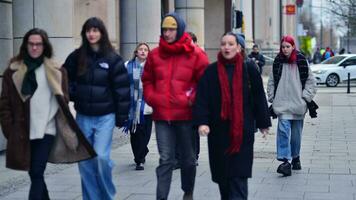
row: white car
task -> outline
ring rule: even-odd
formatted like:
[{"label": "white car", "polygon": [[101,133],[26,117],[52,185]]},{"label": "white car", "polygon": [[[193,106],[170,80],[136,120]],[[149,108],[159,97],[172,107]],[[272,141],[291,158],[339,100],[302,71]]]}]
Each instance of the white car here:
[{"label": "white car", "polygon": [[319,64],[317,64],[311,65],[311,69],[316,79],[318,84],[326,84],[326,86],[331,87],[336,87],[340,82],[345,81],[348,79],[348,73],[350,73],[350,79],[356,79],[356,54],[343,54],[341,55],[333,56]]}]

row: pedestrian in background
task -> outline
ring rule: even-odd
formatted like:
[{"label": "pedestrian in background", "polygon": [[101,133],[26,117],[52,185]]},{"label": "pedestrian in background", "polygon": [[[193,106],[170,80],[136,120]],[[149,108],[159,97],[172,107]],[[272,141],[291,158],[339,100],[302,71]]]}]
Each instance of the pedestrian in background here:
[{"label": "pedestrian in background", "polygon": [[153,120],[155,121],[157,144],[160,157],[159,161],[159,165],[156,169],[157,179],[157,200],[168,199],[175,159],[176,143],[180,152],[182,189],[184,193],[183,199],[193,199],[193,194],[196,171],[196,131],[193,126],[192,121],[192,105],[195,99],[196,86],[208,63],[208,59],[206,55],[200,48],[193,44],[191,37],[185,31],[185,23],[181,17],[177,13],[166,14],[161,23],[161,35],[158,47],[152,50],[149,54],[144,68],[144,72],[142,77],[144,96],[145,100],[153,109]]},{"label": "pedestrian in background", "polygon": [[220,48],[217,58],[217,62],[210,64],[198,84],[197,95],[194,110],[194,116],[195,124],[199,126],[198,130],[201,136],[208,135],[209,158],[212,180],[219,185],[221,200],[240,199],[248,200],[248,183],[247,179],[251,177],[252,173],[253,154],[254,134],[257,127],[265,138],[271,123],[268,112],[268,108],[261,76],[254,62],[246,59],[244,38],[242,35],[229,32],[223,35],[221,39]]},{"label": "pedestrian in background", "polygon": [[80,162],[79,167],[81,177],[83,200],[91,199],[95,200],[100,199],[114,199],[116,190],[112,180],[112,171],[114,164],[110,158],[113,130],[115,126],[122,127],[125,122],[128,118],[128,114],[130,103],[130,81],[122,58],[116,54],[109,40],[108,34],[104,24],[100,18],[92,17],[85,22],[82,28],[81,33],[82,43],[80,47],[72,52],[67,58],[63,66],[68,70],[70,89],[70,97],[74,104],[75,110],[77,111],[76,120],[86,137],[93,146],[98,155],[96,158]]},{"label": "pedestrian in background", "polygon": [[316,81],[306,59],[296,48],[293,36],[284,36],[281,41],[279,54],[276,57],[273,64],[273,68],[269,78],[267,87],[268,99],[272,106],[274,113],[278,116],[277,139],[277,159],[283,163],[278,166],[277,172],[285,176],[289,176],[292,174],[292,170],[301,170],[300,154],[302,134],[304,118],[307,111],[307,103],[310,103],[316,94]]},{"label": "pedestrian in background", "polygon": [[259,71],[262,76],[263,68],[264,64],[265,66],[265,60],[263,55],[259,52],[259,48],[257,44],[256,44],[254,45],[253,46],[252,51],[249,55],[248,57],[252,59],[257,65],[259,67]]},{"label": "pedestrian in background", "polygon": [[80,131],[71,114],[68,105],[68,90],[66,70],[59,65],[52,59],[53,53],[52,46],[45,31],[41,29],[35,28],[28,31],[25,35],[21,44],[19,53],[11,59],[9,67],[5,70],[2,85],[2,90],[0,100],[0,121],[2,130],[4,135],[7,140],[6,157],[6,167],[17,170],[24,170],[28,171],[31,181],[29,196],[29,200],[50,199],[44,177],[44,172],[48,161],[54,163],[70,163],[91,158],[96,155],[93,149]]},{"label": "pedestrian in background", "polygon": [[320,52],[320,48],[318,47],[314,53],[313,58],[313,63],[315,64],[319,64],[320,63],[322,58],[322,54]]},{"label": "pedestrian in background", "polygon": [[134,160],[136,164],[136,170],[144,170],[145,158],[149,151],[147,146],[149,142],[151,136],[152,126],[152,108],[146,104],[143,95],[143,87],[141,79],[145,62],[150,49],[147,43],[139,43],[134,50],[134,54],[132,59],[125,63],[125,67],[127,68],[129,76],[130,82],[130,92],[131,100],[128,123],[125,126],[125,131],[130,131],[130,140],[132,149],[134,156]]},{"label": "pedestrian in background", "polygon": [[325,51],[322,55],[322,61],[323,61],[329,58],[334,56],[334,52],[332,51],[330,47],[326,47]]}]

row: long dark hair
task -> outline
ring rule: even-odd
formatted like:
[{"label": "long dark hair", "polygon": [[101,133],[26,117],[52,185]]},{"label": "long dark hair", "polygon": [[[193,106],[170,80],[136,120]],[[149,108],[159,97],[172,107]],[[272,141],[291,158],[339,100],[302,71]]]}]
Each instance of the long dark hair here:
[{"label": "long dark hair", "polygon": [[109,38],[107,30],[103,22],[100,18],[94,17],[90,17],[92,18],[87,19],[85,23],[83,24],[81,32],[82,43],[80,47],[79,48],[78,71],[78,75],[82,74],[86,71],[87,67],[87,63],[88,51],[90,51],[91,46],[86,36],[86,32],[90,30],[92,28],[96,28],[100,31],[101,35],[99,42],[98,40],[99,46],[99,53],[103,55],[106,55],[114,51],[114,49],[111,44]]},{"label": "long dark hair", "polygon": [[21,44],[19,53],[10,60],[10,63],[17,62],[23,60],[28,53],[28,41],[30,36],[33,35],[38,35],[42,38],[43,48],[43,53],[42,55],[48,58],[52,58],[53,54],[53,49],[48,37],[47,32],[42,29],[37,28],[33,28],[26,33],[22,41],[22,44]]},{"label": "long dark hair", "polygon": [[[238,44],[239,44],[237,37],[238,36],[234,33],[230,31],[225,33],[220,37],[222,38],[227,35],[230,35],[235,37],[237,45]],[[241,48],[241,54],[245,60],[247,58],[247,54],[246,53],[245,48],[243,48],[240,44]]]}]

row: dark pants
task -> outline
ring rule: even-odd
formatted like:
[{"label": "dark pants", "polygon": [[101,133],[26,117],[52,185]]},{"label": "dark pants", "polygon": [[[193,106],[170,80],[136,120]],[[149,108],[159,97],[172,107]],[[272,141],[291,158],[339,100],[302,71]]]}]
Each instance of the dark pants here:
[{"label": "dark pants", "polygon": [[49,199],[49,196],[47,188],[44,179],[44,173],[48,159],[51,148],[54,140],[54,136],[50,135],[45,135],[43,139],[38,139],[32,140],[30,141],[31,155],[31,160],[29,174],[31,180],[31,184],[30,188],[29,197],[30,200],[40,200],[38,199],[44,200]]},{"label": "dark pants", "polygon": [[229,181],[222,183],[218,183],[221,197],[221,200],[247,200],[248,194],[248,183],[247,178],[233,177],[235,178],[231,178]]},{"label": "dark pants", "polygon": [[175,163],[175,158],[176,144],[178,144],[178,150],[180,151],[181,159],[180,157],[181,167],[181,184],[182,190],[186,193],[192,193],[194,188],[195,179],[196,171],[196,153],[195,144],[196,136],[191,121],[173,121],[169,122],[165,121],[155,121],[156,129],[156,136],[159,154],[160,156],[159,165],[156,169],[157,179],[157,199],[167,199],[170,188],[172,178],[172,174]]},{"label": "dark pants", "polygon": [[[200,151],[200,136],[197,130],[196,133],[196,160],[198,160]],[[176,152],[175,156],[176,160],[176,166],[179,166],[180,168],[180,153],[178,149],[178,144],[176,144]]]},{"label": "dark pants", "polygon": [[151,136],[152,126],[152,116],[150,115],[144,115],[144,124],[138,124],[135,132],[130,134],[130,138],[132,150],[134,155],[134,160],[136,164],[145,163],[145,158],[149,150],[147,146],[149,142]]}]

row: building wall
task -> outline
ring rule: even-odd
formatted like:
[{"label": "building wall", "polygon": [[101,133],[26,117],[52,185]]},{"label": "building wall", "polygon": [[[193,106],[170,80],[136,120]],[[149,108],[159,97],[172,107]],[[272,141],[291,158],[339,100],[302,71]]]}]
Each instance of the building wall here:
[{"label": "building wall", "polygon": [[[2,75],[8,64],[9,59],[12,57],[13,45],[13,39],[12,34],[13,36],[12,27],[13,27],[12,22],[12,0],[8,0],[6,1],[0,1],[0,74]],[[6,141],[2,133],[2,132],[0,128],[0,151],[2,151],[6,146]],[[1,89],[2,78],[0,78],[0,87]]]},{"label": "building wall", "polygon": [[120,27],[120,52],[123,57],[127,60],[131,58],[134,50],[136,46],[139,42],[145,42],[149,44],[152,49],[157,46],[159,39],[160,33],[161,11],[160,0],[151,0],[151,4],[145,4],[146,0],[122,0],[120,3],[120,18],[121,22]]},{"label": "building wall", "polygon": [[243,12],[243,19],[244,21],[243,28],[238,29],[234,29],[235,32],[240,32],[244,34],[245,35],[246,45],[247,48],[252,48],[253,42],[253,25],[252,21],[253,19],[252,14],[253,16],[252,7],[252,1],[250,0],[234,0],[235,9]]},{"label": "building wall", "polygon": [[12,34],[13,36],[12,27],[12,2],[11,0],[9,1],[0,1],[0,74],[2,74],[8,63],[8,60],[12,57],[13,41]]},{"label": "building wall", "polygon": [[273,49],[277,48],[278,50],[280,35],[280,10],[279,1],[273,0],[265,0],[255,4],[255,43],[259,45],[261,48],[268,49]]},{"label": "building wall", "polygon": [[224,12],[225,14],[224,5],[225,7],[224,1],[218,0],[205,0],[204,14],[205,28],[205,50],[209,58],[210,62],[216,61],[217,53],[219,49],[220,41],[220,39],[223,34],[225,30],[225,23],[224,16],[225,18]]}]

